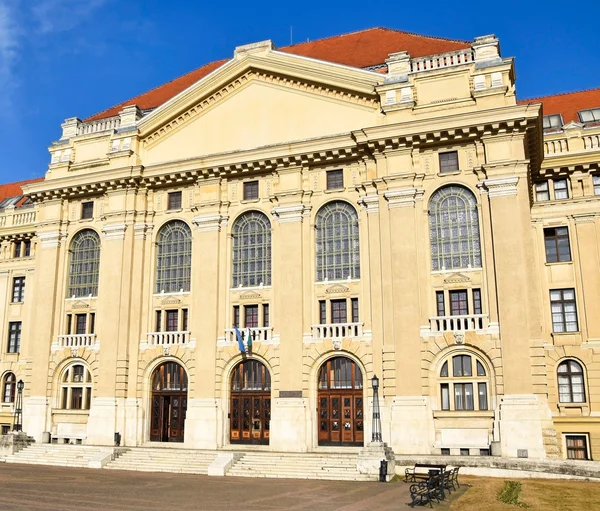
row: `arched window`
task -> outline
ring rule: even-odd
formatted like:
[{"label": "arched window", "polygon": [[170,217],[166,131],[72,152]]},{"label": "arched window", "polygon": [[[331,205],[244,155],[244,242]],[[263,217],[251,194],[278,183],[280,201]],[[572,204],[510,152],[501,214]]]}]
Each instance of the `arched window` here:
[{"label": "arched window", "polygon": [[476,197],[465,187],[451,185],[439,189],[432,195],[429,208],[431,253],[433,270],[451,270],[475,267],[481,267],[481,252]]},{"label": "arched window", "polygon": [[232,392],[251,391],[271,391],[271,379],[269,371],[260,361],[254,360],[248,360],[239,364],[234,370],[232,378]]},{"label": "arched window", "polygon": [[90,229],[79,231],[73,238],[70,249],[70,268],[68,292],[69,297],[97,296],[98,292],[99,265],[100,259],[100,238],[96,232]]},{"label": "arched window", "polygon": [[582,366],[577,362],[573,360],[565,360],[559,364],[557,371],[558,377],[559,401],[562,403],[585,403],[584,375]]},{"label": "arched window", "polygon": [[92,385],[92,378],[88,368],[81,364],[73,364],[66,368],[62,374],[61,385],[61,394],[60,401],[62,409],[75,409],[86,410],[90,408]]},{"label": "arched window", "polygon": [[321,366],[318,378],[318,390],[351,389],[363,389],[363,378],[361,369],[354,361],[345,357],[336,357],[329,360]]},{"label": "arched window", "polygon": [[233,253],[232,259],[233,287],[248,287],[271,284],[271,227],[268,218],[262,212],[250,211],[237,219],[232,229]]},{"label": "arched window", "polygon": [[5,374],[3,380],[3,384],[2,389],[3,403],[14,403],[15,397],[16,379],[14,373],[9,372]]},{"label": "arched window", "polygon": [[155,369],[152,380],[152,388],[153,392],[186,391],[188,390],[188,380],[186,371],[182,366],[175,362],[165,362]]},{"label": "arched window", "polygon": [[169,293],[183,291],[190,291],[192,238],[191,231],[188,225],[181,221],[175,220],[164,225],[158,234],[157,245],[156,293],[164,292]]},{"label": "arched window", "polygon": [[359,234],[357,211],[346,202],[337,201],[326,204],[318,213],[316,217],[316,253],[317,281],[338,280],[349,278],[356,279],[360,277]]},{"label": "arched window", "polygon": [[460,354],[448,358],[442,365],[439,376],[440,384],[441,410],[489,410],[489,396],[488,392],[489,378],[482,362],[472,355]]}]

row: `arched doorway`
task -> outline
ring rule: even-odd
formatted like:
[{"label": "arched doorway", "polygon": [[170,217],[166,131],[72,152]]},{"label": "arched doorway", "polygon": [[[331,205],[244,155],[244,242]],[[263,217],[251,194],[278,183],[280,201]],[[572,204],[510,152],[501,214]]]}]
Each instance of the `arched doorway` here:
[{"label": "arched doorway", "polygon": [[231,381],[230,418],[230,443],[256,444],[269,444],[269,437],[271,410],[271,380],[269,371],[259,360],[245,360],[237,365],[233,372]]},{"label": "arched doorway", "polygon": [[168,442],[184,442],[184,430],[187,406],[187,398],[188,382],[187,375],[183,367],[175,362],[165,362],[156,368],[152,376],[151,419],[151,441]]},{"label": "arched doorway", "polygon": [[336,357],[326,361],[320,368],[318,376],[318,445],[363,445],[364,437],[364,411],[363,378],[362,372],[356,363],[347,357]]}]

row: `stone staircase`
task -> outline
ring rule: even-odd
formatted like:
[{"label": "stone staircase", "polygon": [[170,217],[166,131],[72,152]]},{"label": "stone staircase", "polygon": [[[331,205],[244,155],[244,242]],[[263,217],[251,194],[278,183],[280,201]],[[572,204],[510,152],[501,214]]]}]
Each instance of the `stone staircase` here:
[{"label": "stone staircase", "polygon": [[215,451],[207,451],[173,448],[141,448],[125,448],[121,455],[113,461],[107,464],[104,468],[115,470],[124,470],[154,472],[166,472],[196,474],[207,474],[209,465],[213,462],[217,454]]},{"label": "stone staircase", "polygon": [[369,481],[377,480],[377,477],[359,473],[356,466],[357,454],[331,453],[282,453],[266,451],[262,452],[247,452],[239,457],[227,473],[226,476],[251,477],[311,479],[334,480]]},{"label": "stone staircase", "polygon": [[16,463],[46,465],[64,466],[69,467],[89,467],[91,462],[97,461],[99,457],[108,456],[113,452],[113,448],[109,447],[92,446],[57,444],[31,444],[31,445],[11,455],[5,457],[5,462],[10,463]]}]

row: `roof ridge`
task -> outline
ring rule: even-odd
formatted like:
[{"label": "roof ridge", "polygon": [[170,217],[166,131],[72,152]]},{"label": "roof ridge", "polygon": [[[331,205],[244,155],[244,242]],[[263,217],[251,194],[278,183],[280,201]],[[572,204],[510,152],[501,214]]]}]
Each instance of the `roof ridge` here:
[{"label": "roof ridge", "polygon": [[171,83],[181,79],[203,68],[213,64],[220,63],[218,62],[224,63],[231,59],[221,59],[206,63],[188,72],[178,76],[168,81],[154,87],[148,90],[119,103],[117,105],[113,105],[101,111],[88,116],[84,119],[84,123],[88,119],[92,117],[97,117],[102,114],[119,106],[134,100],[140,97],[165,86]]},{"label": "roof ridge", "polygon": [[596,90],[600,91],[600,87],[595,87],[593,88],[586,89],[575,91],[570,91],[553,94],[549,94],[544,96],[533,97],[531,98],[519,99],[518,102],[524,102],[529,101],[540,100],[552,97],[565,96],[581,93],[596,91]]},{"label": "roof ridge", "polygon": [[0,183],[0,187],[8,185],[19,185],[24,184],[41,181],[45,179],[43,176],[35,178],[18,181],[13,181],[5,183]]},{"label": "roof ridge", "polygon": [[301,45],[335,39],[375,30],[382,30],[399,33],[420,37],[437,40],[469,44],[470,41],[425,35],[419,33],[379,26],[377,26],[368,28],[342,34],[339,34],[302,42],[297,43],[277,48],[279,49],[283,49],[296,47]]}]

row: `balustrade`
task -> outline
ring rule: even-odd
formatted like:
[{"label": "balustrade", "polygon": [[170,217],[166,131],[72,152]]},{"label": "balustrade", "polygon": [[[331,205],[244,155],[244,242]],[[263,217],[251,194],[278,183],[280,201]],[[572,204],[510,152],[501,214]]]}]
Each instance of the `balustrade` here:
[{"label": "balustrade", "polygon": [[58,335],[58,344],[60,348],[70,348],[85,347],[89,347],[93,346],[96,342],[96,334],[68,334],[64,335]]},{"label": "balustrade", "polygon": [[363,323],[357,322],[352,323],[342,323],[320,324],[312,326],[312,337],[318,339],[359,337],[363,336]]},{"label": "balustrade", "polygon": [[411,71],[415,72],[450,67],[473,62],[474,59],[472,50],[468,49],[461,50],[424,57],[416,58],[411,58]]},{"label": "balustrade", "polygon": [[470,315],[436,316],[430,318],[430,326],[431,332],[475,331],[487,329],[488,327],[488,314],[472,314]]},{"label": "balustrade", "polygon": [[147,332],[147,344],[151,346],[186,345],[190,343],[190,331],[166,331],[164,332]]},{"label": "balustrade", "polygon": [[[239,331],[245,344],[247,343],[248,337],[248,331],[252,337],[252,342],[272,342],[272,327],[257,327],[255,328],[240,328]],[[235,329],[225,329],[225,338],[228,343],[237,342],[237,337]]]}]

